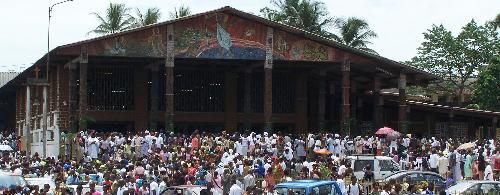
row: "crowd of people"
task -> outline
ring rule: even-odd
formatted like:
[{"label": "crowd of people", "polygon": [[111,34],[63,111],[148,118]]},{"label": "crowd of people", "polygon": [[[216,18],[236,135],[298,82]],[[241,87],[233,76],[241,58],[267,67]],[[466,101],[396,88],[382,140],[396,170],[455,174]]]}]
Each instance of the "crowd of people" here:
[{"label": "crowd of people", "polygon": [[[62,133],[61,138],[61,156],[43,158],[37,153],[27,156],[25,152],[4,153],[1,164],[2,168],[25,177],[50,177],[56,182],[56,188],[41,189],[23,188],[13,189],[13,193],[50,194],[65,194],[64,185],[81,185],[89,183],[93,186],[89,194],[101,194],[95,189],[95,185],[102,186],[104,194],[126,195],[124,194],[157,195],[170,186],[187,185],[202,185],[207,187],[201,194],[230,195],[257,194],[272,194],[276,183],[299,179],[318,179],[338,181],[344,194],[397,194],[410,189],[401,189],[401,185],[393,182],[380,186],[374,180],[369,169],[363,178],[355,178],[349,161],[345,156],[356,154],[369,154],[389,156],[405,170],[414,170],[433,171],[447,178],[447,184],[451,185],[461,180],[495,180],[494,170],[500,170],[500,147],[492,140],[475,140],[472,146],[463,150],[456,147],[473,140],[467,140],[432,138],[419,138],[409,135],[391,139],[376,136],[352,137],[329,133],[292,135],[279,132],[274,133],[204,132],[196,131],[190,135],[151,131],[145,131],[121,133],[115,132],[98,132],[89,130],[72,134]],[[370,183],[372,187],[353,190],[357,182]],[[17,151],[19,140],[10,136],[10,143]],[[321,149],[326,149],[330,153],[322,154],[315,153]],[[429,187],[422,193],[432,192],[433,188]]]}]

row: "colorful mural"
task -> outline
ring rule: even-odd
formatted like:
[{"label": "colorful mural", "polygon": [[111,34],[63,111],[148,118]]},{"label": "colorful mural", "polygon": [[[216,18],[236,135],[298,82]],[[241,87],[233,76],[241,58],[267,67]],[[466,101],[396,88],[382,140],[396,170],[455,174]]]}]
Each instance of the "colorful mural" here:
[{"label": "colorful mural", "polygon": [[166,53],[165,49],[166,45],[166,41],[164,37],[166,32],[164,27],[155,27],[136,32],[114,37],[96,42],[97,43],[89,45],[89,55],[118,56],[145,57],[164,57]]},{"label": "colorful mural", "polygon": [[[254,21],[242,18],[236,15],[221,12],[217,13],[208,14],[174,23],[175,58],[236,59],[261,60],[265,59],[265,40],[267,30],[267,26]],[[161,58],[166,56],[166,25],[162,25],[100,40],[91,42],[88,47],[89,55],[108,56],[151,57],[156,57]],[[336,49],[284,31],[274,29],[273,58],[283,60],[322,61],[331,61],[337,58],[339,53]],[[66,51],[79,51],[75,47],[66,49]]]},{"label": "colorful mural", "polygon": [[327,61],[333,59],[333,49],[323,45],[310,40],[299,37],[283,31],[275,31],[274,36],[275,41],[274,44],[275,52],[277,52],[285,58],[289,60],[322,61]]},{"label": "colorful mural", "polygon": [[[195,18],[175,24],[175,45],[176,57],[181,58],[238,59],[257,59],[261,60],[265,59],[265,35],[267,28],[264,26],[232,15],[221,13],[216,13],[202,17]],[[283,57],[278,55],[274,57],[280,59]]]}]

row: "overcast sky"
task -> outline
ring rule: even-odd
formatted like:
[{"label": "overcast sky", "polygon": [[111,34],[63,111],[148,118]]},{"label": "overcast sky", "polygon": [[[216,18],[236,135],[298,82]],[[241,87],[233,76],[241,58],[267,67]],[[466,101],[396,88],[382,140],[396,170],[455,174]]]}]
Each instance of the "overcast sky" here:
[{"label": "overcast sky", "polygon": [[[462,26],[473,19],[482,24],[486,21],[494,18],[500,11],[500,0],[324,0],[331,16],[338,17],[356,16],[367,20],[372,29],[378,34],[378,38],[374,39],[371,47],[384,56],[394,60],[402,61],[407,60],[416,55],[416,49],[423,40],[423,32],[430,28],[432,24],[442,24],[454,33],[459,32]],[[123,3],[130,7],[144,9],[151,7],[159,7],[163,14],[162,21],[168,20],[169,14],[176,6],[187,5],[196,13],[207,11],[225,6],[230,6],[243,11],[258,14],[260,9],[270,4],[270,0],[110,0],[72,0],[74,1],[58,5],[54,8],[51,26],[51,49],[59,45],[70,43],[95,36],[86,33],[97,26],[97,20],[90,12],[103,13],[110,2],[117,3]],[[11,0],[2,2],[0,39],[0,71],[19,70],[28,67],[47,52],[47,36],[48,6],[61,0]]]}]

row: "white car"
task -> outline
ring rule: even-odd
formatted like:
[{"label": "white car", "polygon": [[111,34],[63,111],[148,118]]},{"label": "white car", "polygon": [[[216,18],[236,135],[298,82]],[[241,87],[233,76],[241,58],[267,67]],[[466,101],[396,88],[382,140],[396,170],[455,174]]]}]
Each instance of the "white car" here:
[{"label": "white car", "polygon": [[462,181],[450,187],[446,190],[446,194],[449,195],[459,195],[478,194],[499,194],[500,192],[500,182],[496,181]]},{"label": "white car", "polygon": [[348,156],[347,158],[349,161],[357,179],[363,178],[364,174],[365,166],[366,168],[369,164],[374,174],[374,180],[381,180],[390,175],[396,172],[400,171],[398,164],[392,160],[392,158],[385,156],[363,155],[354,155],[352,156]]}]

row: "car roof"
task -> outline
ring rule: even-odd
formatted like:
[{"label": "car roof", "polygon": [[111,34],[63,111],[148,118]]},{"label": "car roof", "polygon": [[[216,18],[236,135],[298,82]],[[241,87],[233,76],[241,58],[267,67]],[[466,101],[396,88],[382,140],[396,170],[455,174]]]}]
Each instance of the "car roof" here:
[{"label": "car roof", "polygon": [[462,181],[458,183],[474,183],[472,184],[481,183],[491,183],[500,184],[500,181],[496,181],[482,180],[469,180],[465,181]]},{"label": "car roof", "polygon": [[335,181],[319,180],[294,180],[290,181],[282,183],[276,185],[276,187],[280,187],[297,188],[305,188],[314,187],[327,184],[333,184],[337,183]]},{"label": "car roof", "polygon": [[198,185],[180,185],[178,186],[172,186],[168,187],[169,189],[174,188],[186,189],[189,188],[202,188],[206,186]]},{"label": "car roof", "polygon": [[403,171],[395,172],[395,173],[390,175],[385,178],[386,179],[392,178],[391,179],[394,177],[400,176],[408,174],[416,173],[427,174],[438,176],[442,178],[443,178],[442,176],[434,172],[428,171],[415,171],[411,170],[413,171]]},{"label": "car roof", "polygon": [[352,155],[347,157],[348,159],[352,159],[357,160],[355,159],[366,160],[370,160],[374,159],[381,160],[392,160],[392,158],[387,156],[378,156],[370,155],[364,154],[366,155]]}]

